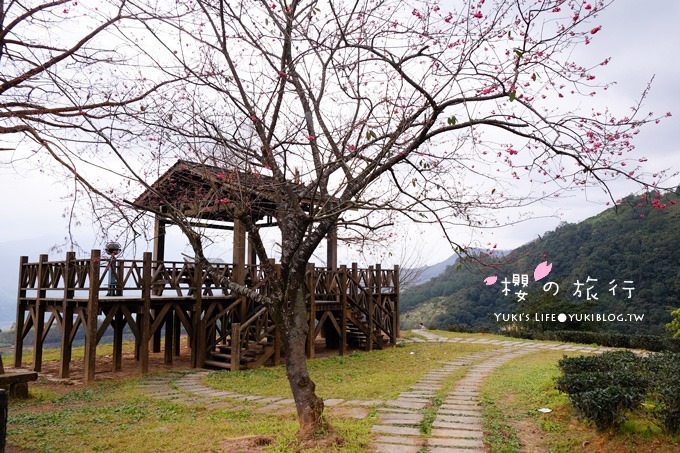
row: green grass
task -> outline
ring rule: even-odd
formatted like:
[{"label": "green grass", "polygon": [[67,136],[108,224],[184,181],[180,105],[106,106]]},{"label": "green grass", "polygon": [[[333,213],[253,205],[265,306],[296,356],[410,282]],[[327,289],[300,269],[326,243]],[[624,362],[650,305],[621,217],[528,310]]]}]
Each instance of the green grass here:
[{"label": "green grass", "polygon": [[[60,360],[60,350],[58,346],[54,348],[43,348],[43,362],[58,361]],[[97,357],[109,356],[113,354],[113,343],[102,343],[97,345],[96,351],[97,353]],[[28,366],[33,364],[33,350],[25,347],[22,354],[22,366]],[[84,356],[84,346],[80,345],[72,348],[72,354],[71,359],[75,361],[83,360]],[[122,348],[123,353],[134,352],[134,341],[123,341]]]},{"label": "green grass", "polygon": [[[151,399],[139,392],[136,379],[101,383],[62,394],[39,392],[39,397],[17,404],[12,400],[8,428],[8,444],[40,452],[58,452],[67,451],[90,452],[222,451],[220,444],[231,438],[252,435],[268,436],[274,439],[268,450],[272,452],[289,452],[297,450],[296,437],[298,423],[294,416],[267,415],[254,412],[255,405],[234,407],[229,409],[208,409],[199,405],[183,404]],[[370,440],[370,427],[375,417],[360,420],[329,417],[330,421],[336,432],[344,438],[344,445],[336,451],[349,453],[367,451]]]},{"label": "green grass", "polygon": [[422,410],[423,415],[423,419],[420,424],[420,430],[423,435],[428,436],[431,434],[433,422],[435,421],[438,412],[440,407],[443,403],[443,397],[438,395],[431,399],[430,403]]},{"label": "green grass", "polygon": [[[8,444],[37,452],[77,451],[81,452],[224,451],[222,445],[231,438],[254,435],[271,437],[274,441],[266,450],[272,452],[289,452],[322,453],[328,451],[355,453],[370,451],[371,427],[377,418],[374,410],[363,420],[327,415],[332,427],[344,440],[342,446],[300,450],[296,438],[298,423],[294,415],[264,414],[257,412],[258,404],[235,401],[233,407],[225,409],[212,409],[188,402],[171,402],[150,398],[139,390],[140,377],[99,382],[87,386],[67,387],[41,381],[31,386],[31,398],[27,400],[11,400]],[[343,357],[336,356],[307,362],[321,397],[351,399],[391,399],[411,386],[426,373],[457,357],[489,348],[483,345],[431,344],[415,344],[371,352],[356,352]],[[212,372],[206,380],[242,393],[290,396],[283,366],[231,373],[227,372]],[[442,393],[446,391],[465,371],[447,377]],[[45,357],[59,358],[55,352],[46,351]]]},{"label": "green grass", "polygon": [[[669,452],[680,451],[680,436],[666,436],[648,419],[635,413],[618,431],[598,433],[592,425],[577,419],[566,395],[555,389],[554,380],[560,373],[556,363],[565,354],[557,350],[533,353],[513,360],[493,372],[482,386],[482,399],[485,439],[493,453],[505,453],[527,451],[563,452],[582,451],[633,452],[648,450],[652,444],[656,452]],[[545,414],[539,413],[538,408],[550,408],[552,412]]]},{"label": "green grass", "polygon": [[[370,451],[371,427],[377,420],[374,408],[365,419],[359,420],[328,414],[331,425],[344,440],[343,446],[302,449],[296,440],[298,425],[295,415],[259,414],[257,404],[237,401],[227,408],[210,408],[188,401],[163,401],[147,397],[139,388],[140,377],[95,382],[91,385],[70,387],[41,381],[31,384],[31,400],[10,400],[8,444],[35,452],[116,452],[229,451],[225,444],[229,439],[245,436],[265,436],[274,440],[266,451],[281,453],[295,452],[314,453],[361,453]],[[652,421],[636,413],[616,432],[599,433],[590,425],[575,418],[567,397],[554,389],[554,378],[558,375],[557,362],[564,354],[559,351],[537,351],[507,363],[493,372],[482,387],[485,436],[492,452],[542,451],[551,452],[591,451],[626,452],[653,450],[657,453],[680,452],[680,436],[671,437],[663,434]],[[461,355],[486,349],[490,346],[453,343],[415,344],[368,353],[359,353],[309,361],[311,374],[322,397],[350,399],[390,399],[410,387],[426,373]],[[208,380],[219,386],[242,393],[290,396],[283,366],[233,373],[223,372],[210,373]],[[458,369],[448,377],[423,413],[425,418],[420,427],[425,437],[430,433],[438,404],[466,371],[466,367]],[[543,406],[554,411],[543,415],[536,410]],[[477,334],[478,338],[495,338]]]},{"label": "green grass", "polygon": [[[396,398],[400,392],[407,390],[429,371],[442,366],[442,362],[449,361],[461,356],[486,349],[489,346],[448,343],[434,344],[425,344],[421,343],[371,352],[356,352],[342,357],[338,356],[319,359],[308,362],[309,372],[317,387],[319,395],[324,398],[331,398],[371,400],[386,400]],[[209,374],[204,380],[206,384],[217,389],[238,392],[244,394],[256,394],[269,396],[292,397],[283,366],[236,372],[218,371]]]}]

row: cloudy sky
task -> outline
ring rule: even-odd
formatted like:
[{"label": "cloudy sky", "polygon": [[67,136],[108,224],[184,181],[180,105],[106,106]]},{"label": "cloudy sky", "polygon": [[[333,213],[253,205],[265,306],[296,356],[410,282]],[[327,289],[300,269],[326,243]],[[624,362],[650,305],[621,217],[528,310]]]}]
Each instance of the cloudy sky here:
[{"label": "cloudy sky", "polygon": [[[598,99],[602,102],[622,110],[638,97],[651,77],[655,77],[651,93],[644,109],[658,113],[670,111],[674,115],[658,126],[648,128],[638,136],[637,147],[649,160],[646,169],[652,171],[673,167],[680,168],[680,91],[677,86],[680,79],[680,63],[677,58],[680,47],[680,34],[677,29],[680,18],[680,2],[672,0],[658,0],[654,2],[642,2],[635,0],[619,0],[600,16],[599,21],[603,28],[594,41],[584,49],[585,54],[578,58],[595,63],[612,56],[611,62],[601,74],[604,79],[618,83]],[[29,253],[45,252],[53,246],[62,243],[67,233],[67,220],[61,216],[69,210],[68,187],[33,169],[0,165],[0,208],[3,215],[0,231],[1,260],[15,251],[7,244],[15,243],[30,244]],[[483,247],[496,244],[499,249],[514,248],[557,226],[561,221],[576,222],[593,215],[606,208],[599,193],[573,193],[533,209],[535,219],[515,226],[482,233],[462,229],[451,233],[463,243],[472,243]],[[447,258],[452,252],[436,229],[414,228],[404,232],[411,247],[419,251],[417,261],[421,264],[432,264]],[[93,227],[84,226],[77,230],[79,242],[84,249],[101,247]],[[625,196],[636,188],[632,186],[618,184],[613,186],[617,196]],[[392,264],[398,262],[398,257],[369,256],[367,260]],[[174,253],[182,251],[182,240],[177,234]],[[228,259],[230,251],[225,248],[214,253]],[[362,258],[343,256],[341,252],[340,261]],[[680,180],[674,180],[673,185],[680,184]],[[0,154],[3,163],[7,159]]]}]

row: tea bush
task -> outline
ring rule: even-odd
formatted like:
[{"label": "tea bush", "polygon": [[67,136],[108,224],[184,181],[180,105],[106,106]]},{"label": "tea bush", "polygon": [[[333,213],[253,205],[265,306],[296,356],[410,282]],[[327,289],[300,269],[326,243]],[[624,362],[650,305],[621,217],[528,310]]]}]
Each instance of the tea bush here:
[{"label": "tea bush", "polygon": [[662,427],[669,433],[680,433],[680,353],[665,352],[651,355],[645,358],[636,355],[629,351],[613,351],[594,356],[564,357],[558,364],[563,374],[556,382],[557,389],[566,393],[575,409],[585,418],[592,421],[600,431],[617,426],[625,420],[625,416],[628,411],[640,409],[644,401],[648,400],[651,413]]},{"label": "tea bush", "polygon": [[667,432],[672,433],[676,433],[680,432],[680,353],[664,353],[648,357],[645,361],[647,371],[650,377],[651,382],[650,393],[650,400],[655,404],[654,415]]},{"label": "tea bush", "polygon": [[629,351],[607,352],[597,356],[565,357],[559,361],[559,366],[564,374],[556,382],[556,388],[568,394],[572,404],[582,416],[594,422],[598,430],[602,430],[617,426],[623,422],[627,411],[639,408],[646,397],[649,384],[649,375],[644,372],[640,358]]}]

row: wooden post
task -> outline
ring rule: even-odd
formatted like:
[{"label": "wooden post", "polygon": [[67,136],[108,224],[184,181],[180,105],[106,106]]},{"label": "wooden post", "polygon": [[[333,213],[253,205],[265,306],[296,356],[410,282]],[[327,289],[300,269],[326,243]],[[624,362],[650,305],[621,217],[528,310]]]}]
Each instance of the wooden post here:
[{"label": "wooden post", "polygon": [[98,316],[99,308],[98,306],[99,298],[101,254],[100,250],[92,250],[90,258],[89,282],[90,284],[87,308],[87,319],[85,325],[85,339],[84,378],[85,382],[92,382],[95,378],[96,353],[98,322]]},{"label": "wooden post", "polygon": [[333,225],[329,230],[327,234],[327,268],[330,270],[337,270],[337,227]]},{"label": "wooden post", "polygon": [[[182,325],[179,316],[175,310],[173,317],[173,322],[174,326],[173,329],[173,333],[174,339],[173,340],[174,356],[180,356],[181,348],[181,343],[180,345],[181,337],[181,333]],[[182,309],[181,306],[177,309]]]},{"label": "wooden post", "polygon": [[278,327],[275,327],[274,338],[274,365],[277,366],[281,363],[281,342],[280,331]]},{"label": "wooden post", "polygon": [[120,371],[122,368],[122,352],[123,334],[123,330],[125,325],[125,321],[124,314],[119,310],[116,314],[113,323],[114,334],[113,341],[113,367],[114,371]]},{"label": "wooden post", "polygon": [[[282,346],[281,331],[278,325],[275,328],[275,343],[274,364],[278,366],[281,362]],[[276,264],[274,259],[269,259],[269,264],[273,267],[274,271],[275,278],[280,278],[281,274],[281,268],[280,264]]]},{"label": "wooden post", "polygon": [[[233,270],[232,279],[235,283],[244,284],[245,278],[245,261],[246,235],[246,231],[242,222],[238,219],[234,220],[233,241]],[[247,297],[241,297],[240,312],[240,322],[245,322],[247,315]]]},{"label": "wooden post", "polygon": [[47,265],[48,255],[42,253],[39,258],[37,288],[37,295],[34,310],[34,334],[33,357],[33,370],[40,373],[42,365],[43,345],[44,318],[45,310],[45,303],[43,300],[46,296],[46,292],[45,288],[48,275],[48,270]]},{"label": "wooden post", "polygon": [[[376,295],[375,302],[379,308],[383,308],[383,304],[382,285],[383,285],[381,264],[376,264],[375,268],[376,276],[375,284],[376,288]],[[374,306],[369,313],[371,320],[372,320],[370,330],[372,337],[375,333],[378,341],[379,347],[382,347],[382,335],[379,328],[375,328],[374,324],[376,321],[373,316]]]},{"label": "wooden post", "polygon": [[370,283],[369,286],[369,292],[367,302],[368,317],[367,321],[368,325],[368,333],[367,343],[368,351],[373,351],[373,309],[375,289],[375,278],[374,274],[375,270],[373,266],[369,266],[368,270]]},{"label": "wooden post", "polygon": [[394,269],[393,280],[394,278],[393,285],[395,294],[394,297],[394,316],[393,339],[392,341],[395,346],[400,335],[400,267],[395,264]]},{"label": "wooden post", "polygon": [[141,370],[142,374],[147,374],[149,367],[149,343],[151,336],[151,289],[152,267],[152,254],[146,251],[143,255],[142,290],[142,313],[141,326],[139,326],[141,339],[140,350],[140,354]]},{"label": "wooden post", "polygon": [[191,359],[193,368],[199,368],[204,365],[205,357],[205,332],[203,331],[202,312],[202,293],[201,289],[202,281],[202,270],[199,262],[195,263],[193,281],[194,289],[193,293],[194,297],[194,306],[192,312],[192,328],[193,332],[191,340],[192,349],[191,353],[192,355]]},{"label": "wooden post", "polygon": [[341,303],[340,338],[340,344],[339,355],[343,356],[347,351],[347,291],[348,281],[347,268],[345,265],[341,265],[339,270],[340,274],[340,299]]},{"label": "wooden post", "polygon": [[240,347],[241,343],[240,334],[240,323],[232,323],[231,330],[231,358],[230,371],[238,371],[240,368]]},{"label": "wooden post", "polygon": [[153,261],[160,262],[164,261],[165,244],[166,228],[166,222],[156,214],[154,222],[153,249]]},{"label": "wooden post", "polygon": [[15,346],[14,367],[19,369],[22,365],[23,351],[23,332],[25,319],[26,303],[24,299],[26,296],[26,289],[23,287],[24,277],[26,271],[25,266],[28,262],[28,256],[21,256],[20,259],[17,298],[17,302],[15,331]]},{"label": "wooden post", "polygon": [[[155,353],[161,352],[161,345],[162,341],[161,336],[161,331],[160,327],[153,332],[152,351]],[[160,309],[155,309],[151,312],[153,312],[153,318],[152,323],[155,322],[156,318],[160,312]]]},{"label": "wooden post", "polygon": [[248,235],[248,241],[247,264],[251,266],[255,266],[257,263],[257,255],[252,238],[250,232]]},{"label": "wooden post", "polygon": [[165,317],[165,337],[164,360],[165,365],[172,365],[173,359],[173,317],[174,309],[171,307]]},{"label": "wooden post", "polygon": [[62,332],[60,358],[60,368],[59,377],[65,379],[69,377],[70,371],[71,352],[72,352],[71,334],[73,329],[73,313],[74,307],[71,301],[74,294],[73,288],[74,284],[73,280],[75,260],[75,252],[67,252],[64,264],[64,271],[63,275],[64,287],[64,298],[62,304]]},{"label": "wooden post", "polygon": [[309,297],[308,316],[309,321],[308,330],[307,353],[308,358],[314,358],[315,352],[315,335],[316,310],[315,295],[315,267],[314,263],[308,263],[306,270],[306,284]]}]

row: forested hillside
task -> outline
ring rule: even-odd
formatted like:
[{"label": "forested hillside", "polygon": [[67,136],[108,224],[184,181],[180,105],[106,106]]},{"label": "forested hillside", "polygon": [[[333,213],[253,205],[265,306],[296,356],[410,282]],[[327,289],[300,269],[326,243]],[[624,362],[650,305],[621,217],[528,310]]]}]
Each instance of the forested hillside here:
[{"label": "forested hillside", "polygon": [[[440,276],[405,292],[402,296],[402,321],[406,328],[423,321],[431,327],[497,330],[501,326],[494,313],[575,312],[644,314],[644,321],[591,323],[585,328],[645,334],[661,334],[665,323],[669,322],[671,309],[680,307],[680,211],[677,193],[661,194],[652,192],[642,196],[629,196],[618,205],[578,224],[564,223],[556,229],[500,258],[479,256],[462,259],[457,267],[450,267]],[[553,264],[550,274],[538,282],[534,282],[533,271],[543,260]],[[527,274],[529,283],[526,289],[512,284],[513,274]],[[488,286],[484,284],[484,278],[493,275],[498,277],[497,283]],[[519,302],[515,293],[521,290],[528,293],[524,302]],[[551,281],[559,285],[558,295],[554,295],[556,288],[552,283],[546,292],[543,285]],[[553,328],[574,328],[573,325],[554,323]],[[502,283],[507,278],[508,295],[502,293],[506,285]]]}]

